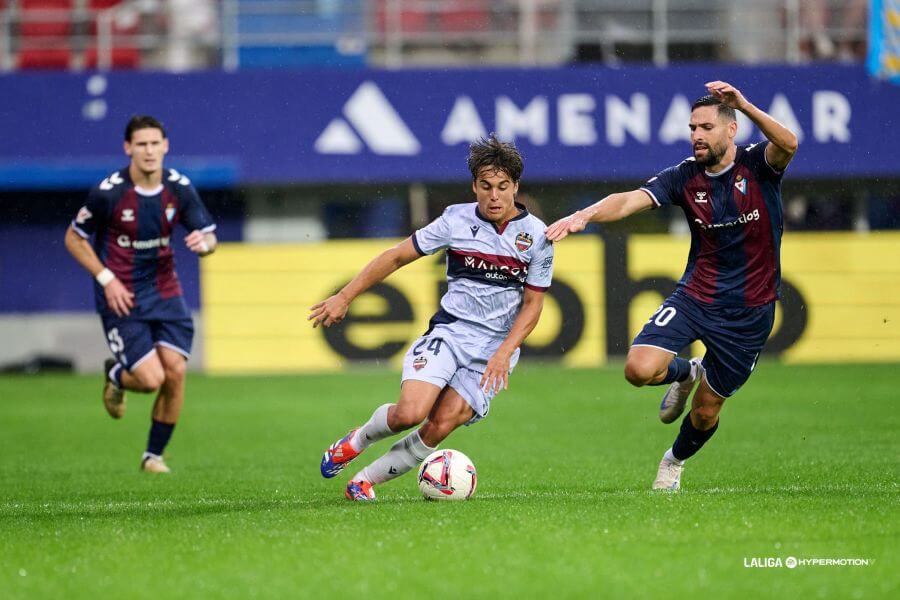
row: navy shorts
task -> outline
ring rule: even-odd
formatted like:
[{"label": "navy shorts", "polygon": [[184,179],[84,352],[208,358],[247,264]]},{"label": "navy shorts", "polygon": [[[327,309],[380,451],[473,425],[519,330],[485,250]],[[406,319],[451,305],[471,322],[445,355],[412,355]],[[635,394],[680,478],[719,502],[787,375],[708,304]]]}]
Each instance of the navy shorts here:
[{"label": "navy shorts", "polygon": [[169,348],[189,358],[192,345],[194,330],[191,318],[172,320],[144,320],[112,315],[101,315],[107,342],[113,355],[127,371],[132,371],[153,353],[157,345]]},{"label": "navy shorts", "polygon": [[706,346],[707,352],[703,359],[707,382],[714,392],[724,398],[731,396],[746,382],[754,368],[760,353],[773,327],[775,310],[775,302],[756,307],[720,307],[703,304],[681,293],[675,293],[668,298],[653,315],[633,341],[632,346],[654,346],[676,354],[698,339]]}]

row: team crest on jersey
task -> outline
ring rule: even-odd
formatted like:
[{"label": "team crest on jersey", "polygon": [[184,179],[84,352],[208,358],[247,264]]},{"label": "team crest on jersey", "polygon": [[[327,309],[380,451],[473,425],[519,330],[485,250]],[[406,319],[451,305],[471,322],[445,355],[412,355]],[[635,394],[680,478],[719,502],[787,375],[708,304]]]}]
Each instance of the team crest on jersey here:
[{"label": "team crest on jersey", "polygon": [[707,192],[702,191],[698,191],[696,192],[695,193],[695,202],[700,203],[707,203]]},{"label": "team crest on jersey", "polygon": [[418,356],[413,362],[413,366],[416,371],[419,371],[427,365],[427,359],[422,356]]},{"label": "team crest on jersey", "polygon": [[175,215],[176,210],[175,210],[174,206],[170,203],[171,204],[168,204],[165,210],[165,214],[167,219],[169,223],[171,223]]},{"label": "team crest on jersey", "polygon": [[742,177],[741,175],[737,175],[735,183],[735,188],[743,194],[746,194],[747,186],[747,180]]},{"label": "team crest on jersey", "polygon": [[91,219],[93,215],[85,205],[79,211],[76,217],[76,223],[80,225],[85,224],[87,220]]},{"label": "team crest on jersey", "polygon": [[134,212],[133,209],[126,209],[128,208],[122,210],[121,217],[121,222],[131,222],[135,220]]},{"label": "team crest on jersey", "polygon": [[533,242],[533,238],[527,232],[521,232],[517,234],[515,241],[516,248],[521,252],[524,252],[530,248]]}]

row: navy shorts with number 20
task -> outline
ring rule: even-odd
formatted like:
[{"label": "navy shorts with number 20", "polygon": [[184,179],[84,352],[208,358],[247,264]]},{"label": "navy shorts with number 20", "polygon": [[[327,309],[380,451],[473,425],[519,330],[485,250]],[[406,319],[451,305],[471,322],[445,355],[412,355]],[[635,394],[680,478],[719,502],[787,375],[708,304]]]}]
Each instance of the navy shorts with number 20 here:
[{"label": "navy shorts with number 20", "polygon": [[720,307],[701,303],[683,293],[676,292],[670,296],[654,314],[634,340],[632,345],[657,347],[676,354],[698,339],[706,346],[707,352],[703,359],[707,382],[714,392],[724,398],[731,396],[746,382],[754,368],[759,355],[772,329],[774,322],[775,302],[755,307]]}]

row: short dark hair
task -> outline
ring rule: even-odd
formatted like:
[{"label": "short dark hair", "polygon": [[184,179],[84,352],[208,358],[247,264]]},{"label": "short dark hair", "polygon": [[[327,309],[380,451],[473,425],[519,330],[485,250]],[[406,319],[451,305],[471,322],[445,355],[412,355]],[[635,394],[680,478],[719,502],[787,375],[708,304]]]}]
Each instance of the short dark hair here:
[{"label": "short dark hair", "polygon": [[134,132],[141,129],[153,128],[161,130],[163,139],[167,137],[166,131],[162,123],[154,117],[146,115],[134,115],[129,121],[125,130],[125,141],[130,142]]},{"label": "short dark hair", "polygon": [[494,133],[491,133],[488,138],[480,138],[471,144],[467,163],[474,182],[477,180],[479,175],[484,168],[492,168],[498,171],[502,171],[508,175],[513,182],[518,182],[524,168],[522,156],[513,143],[499,141]]},{"label": "short dark hair", "polygon": [[732,121],[736,120],[736,114],[733,108],[725,104],[719,99],[712,95],[706,95],[696,100],[691,107],[691,111],[692,111],[701,106],[716,106],[718,110],[718,116],[723,116]]}]

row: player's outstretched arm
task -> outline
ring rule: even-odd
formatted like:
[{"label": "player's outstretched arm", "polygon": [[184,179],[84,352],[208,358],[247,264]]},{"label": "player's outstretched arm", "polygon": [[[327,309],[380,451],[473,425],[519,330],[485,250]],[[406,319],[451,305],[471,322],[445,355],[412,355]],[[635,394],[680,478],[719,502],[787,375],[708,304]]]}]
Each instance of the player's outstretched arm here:
[{"label": "player's outstretched arm", "polygon": [[594,204],[555,222],[545,230],[546,237],[552,241],[560,241],[570,234],[582,231],[588,223],[595,222],[599,223],[617,221],[636,213],[653,207],[653,201],[649,194],[640,190],[635,190],[627,192],[611,194]]},{"label": "player's outstretched arm", "polygon": [[362,271],[337,293],[329,298],[312,306],[307,320],[313,321],[313,327],[320,325],[327,327],[342,321],[348,310],[351,302],[359,295],[403,266],[421,257],[414,245],[411,238],[407,239],[382,253],[365,266]]},{"label": "player's outstretched arm", "polygon": [[798,148],[799,143],[796,134],[762,110],[751,103],[732,85],[722,81],[714,81],[706,84],[708,91],[727,105],[744,113],[763,133],[770,143],[765,150],[765,159],[771,167],[779,171],[784,170],[792,159]]},{"label": "player's outstretched arm", "polygon": [[186,244],[189,249],[200,257],[204,257],[213,253],[217,246],[217,238],[213,232],[203,232],[199,230],[193,230],[184,239]]},{"label": "player's outstretched arm", "polygon": [[82,267],[90,273],[103,287],[108,306],[117,315],[121,317],[129,314],[132,307],[134,294],[129,291],[99,259],[87,239],[81,236],[70,226],[66,232],[64,242],[68,251]]},{"label": "player's outstretched arm", "polygon": [[507,336],[504,341],[488,361],[485,371],[479,385],[486,391],[497,391],[508,388],[508,376],[511,357],[537,325],[542,311],[544,299],[544,292],[526,287],[524,291],[523,302],[519,312]]}]

